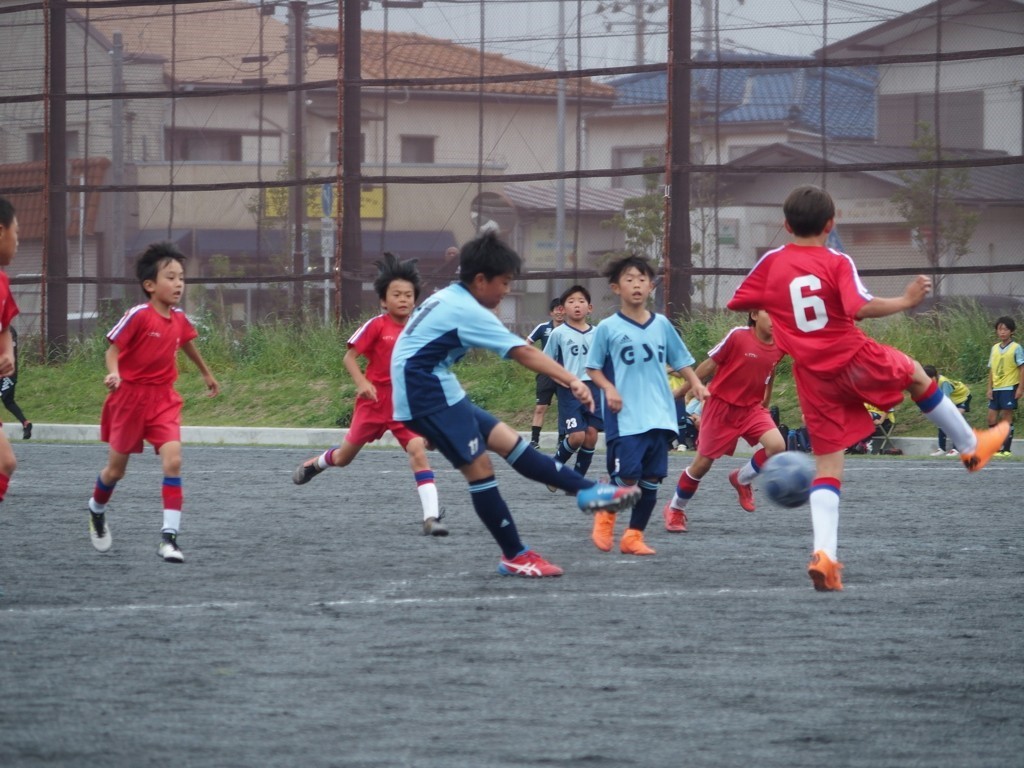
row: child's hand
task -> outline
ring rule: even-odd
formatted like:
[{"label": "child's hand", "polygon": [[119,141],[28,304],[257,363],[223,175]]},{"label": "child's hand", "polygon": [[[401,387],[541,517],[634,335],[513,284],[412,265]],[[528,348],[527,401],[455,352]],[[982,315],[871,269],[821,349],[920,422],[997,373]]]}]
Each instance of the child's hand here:
[{"label": "child's hand", "polygon": [[905,290],[904,297],[910,307],[915,307],[920,304],[932,289],[932,279],[924,275],[918,275],[915,279],[908,284]]},{"label": "child's hand", "polygon": [[593,412],[595,405],[592,394],[588,386],[581,379],[576,379],[568,386],[573,395],[584,407],[588,411]]},{"label": "child's hand", "polygon": [[213,397],[218,395],[220,391],[218,382],[212,375],[208,375],[203,377],[207,388],[207,397]]},{"label": "child's hand", "polygon": [[617,413],[621,411],[623,404],[621,396],[613,385],[604,390],[605,395],[605,399],[609,409],[614,413]]},{"label": "child's hand", "polygon": [[111,392],[115,391],[121,383],[121,379],[118,373],[108,373],[104,380],[105,387]]},{"label": "child's hand", "polygon": [[369,400],[376,403],[378,400],[377,392],[375,387],[370,381],[366,381],[358,385],[356,391],[356,397]]}]

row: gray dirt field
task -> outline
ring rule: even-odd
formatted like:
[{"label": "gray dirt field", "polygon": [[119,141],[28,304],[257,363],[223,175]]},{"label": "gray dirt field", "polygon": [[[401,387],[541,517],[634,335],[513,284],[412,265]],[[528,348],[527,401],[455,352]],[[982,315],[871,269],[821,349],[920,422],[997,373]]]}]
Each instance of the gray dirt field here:
[{"label": "gray dirt field", "polygon": [[[569,499],[521,478],[499,461],[498,478],[526,541],[567,570],[564,578],[535,581],[497,576],[498,550],[474,515],[462,478],[433,454],[452,536],[430,540],[419,535],[419,505],[403,452],[366,449],[348,469],[329,471],[302,488],[290,483],[291,468],[309,455],[301,449],[185,446],[184,566],[158,560],[160,467],[152,452],[134,458],[110,505],[114,549],[102,556],[89,545],[85,504],[106,446],[17,443],[20,466],[0,511],[0,755],[1,766],[510,766],[914,766],[959,768],[1024,766],[1024,519],[1020,506],[1024,462],[997,462],[969,477],[955,460],[852,459],[844,485],[841,545],[846,591],[816,594],[804,572],[810,549],[809,511],[772,509],[762,498],[756,514],[740,511],[726,476],[741,460],[720,460],[690,509],[690,533],[667,534],[656,511],[647,539],[659,552],[650,559],[598,552],[589,542],[589,521]],[[688,458],[673,452],[662,504]]]}]

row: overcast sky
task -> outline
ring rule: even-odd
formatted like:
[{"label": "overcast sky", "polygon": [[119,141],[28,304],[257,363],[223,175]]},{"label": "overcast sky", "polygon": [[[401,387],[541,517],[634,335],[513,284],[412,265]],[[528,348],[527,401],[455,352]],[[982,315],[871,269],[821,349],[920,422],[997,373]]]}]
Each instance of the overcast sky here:
[{"label": "overcast sky", "polygon": [[[713,28],[717,1],[717,23],[723,48],[788,55],[807,55],[823,46],[823,0],[707,0]],[[567,63],[573,69],[577,61],[576,31],[581,29],[582,67],[626,66],[636,63],[636,0],[582,0],[564,0]],[[556,70],[559,21],[557,0],[484,0],[486,50]],[[423,9],[384,9],[378,0],[372,0],[370,9],[361,16],[364,29],[416,32],[476,48],[480,35],[480,0],[425,0]],[[828,0],[828,44],[840,40],[927,4],[927,0],[879,0],[873,3]],[[646,28],[644,57],[647,64],[667,60],[667,0],[648,0],[644,3]],[[310,2],[311,20],[314,24],[337,25],[337,5],[320,5]],[[692,19],[694,38],[698,40],[705,21],[699,0],[693,0]]]}]

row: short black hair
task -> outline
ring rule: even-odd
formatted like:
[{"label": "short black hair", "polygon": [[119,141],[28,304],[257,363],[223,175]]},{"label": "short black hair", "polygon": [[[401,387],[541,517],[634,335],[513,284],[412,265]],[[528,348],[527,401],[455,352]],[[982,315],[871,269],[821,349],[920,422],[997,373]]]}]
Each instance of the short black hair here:
[{"label": "short black hair", "polygon": [[825,190],[813,185],[803,185],[793,190],[786,199],[783,206],[785,218],[794,235],[801,237],[808,237],[822,234],[829,220],[835,219],[835,205],[833,199]]},{"label": "short black hair", "polygon": [[937,377],[938,373],[936,368],[932,365],[923,365],[922,367],[924,371],[928,377],[933,379]]},{"label": "short black hair", "polygon": [[549,312],[552,312],[560,306],[562,306],[562,301],[560,297],[556,297],[551,300],[549,307]]},{"label": "short black hair", "polygon": [[414,289],[414,298],[418,300],[422,287],[420,277],[416,264],[416,259],[402,261],[390,252],[384,252],[382,260],[375,263],[380,273],[373,284],[379,298],[384,301],[391,283],[396,280],[403,280],[411,283]]},{"label": "short black hair", "polygon": [[564,305],[565,301],[574,293],[580,293],[585,297],[588,304],[592,303],[591,295],[585,286],[577,284],[569,287],[561,295],[560,300],[560,304]]},{"label": "short black hair", "polygon": [[0,197],[0,226],[9,227],[12,225],[15,217],[15,209],[12,203],[4,197]]},{"label": "short black hair", "polygon": [[460,282],[466,285],[472,282],[477,274],[482,274],[489,280],[502,275],[518,276],[522,269],[522,259],[513,249],[501,240],[492,232],[488,232],[463,245],[460,251],[460,267],[459,276]]},{"label": "short black hair", "polygon": [[1015,322],[1013,318],[1009,316],[1001,316],[996,320],[994,324],[994,328],[996,328],[1001,324],[1007,327],[1011,332],[1015,332],[1016,328]]},{"label": "short black hair", "polygon": [[608,278],[609,284],[617,284],[623,272],[632,267],[635,268],[653,280],[655,276],[654,269],[648,260],[635,254],[630,254],[614,260],[604,267],[602,274]]},{"label": "short black hair", "polygon": [[[165,241],[151,244],[138,258],[136,262],[136,276],[141,285],[147,281],[155,281],[160,268],[173,261],[177,261],[184,266],[186,257],[173,243]],[[148,298],[151,294],[143,287],[144,292]]]}]

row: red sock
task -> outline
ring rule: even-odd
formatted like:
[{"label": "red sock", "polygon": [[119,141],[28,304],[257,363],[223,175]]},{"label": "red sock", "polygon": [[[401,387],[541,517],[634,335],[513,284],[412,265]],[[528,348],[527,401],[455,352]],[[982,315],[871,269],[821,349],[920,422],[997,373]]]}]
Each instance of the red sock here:
[{"label": "red sock", "polygon": [[115,488],[116,483],[111,483],[108,487],[98,475],[96,482],[92,499],[98,504],[103,505],[107,504]]},{"label": "red sock", "polygon": [[162,490],[163,506],[165,510],[172,510],[181,511],[183,503],[183,492],[180,478],[165,477],[162,486]]},{"label": "red sock", "polygon": [[6,492],[8,488],[10,479],[8,475],[0,473],[0,502],[4,499]]}]

